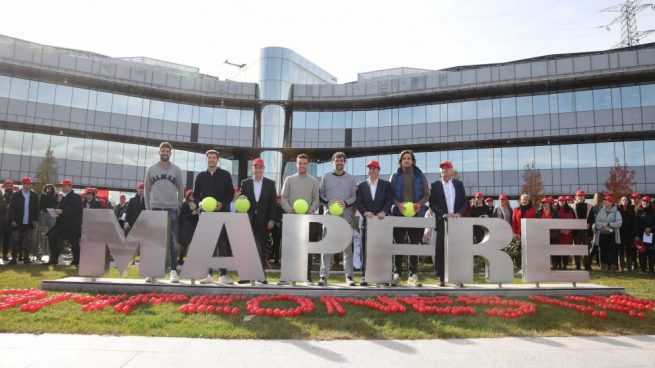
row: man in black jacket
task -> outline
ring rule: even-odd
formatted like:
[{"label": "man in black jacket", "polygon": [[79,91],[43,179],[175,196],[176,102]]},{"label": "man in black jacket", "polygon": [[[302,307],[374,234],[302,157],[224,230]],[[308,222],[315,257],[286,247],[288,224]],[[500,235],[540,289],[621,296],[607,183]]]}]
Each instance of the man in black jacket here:
[{"label": "man in black jacket", "polygon": [[[218,203],[214,212],[230,212],[230,204],[234,198],[234,189],[232,179],[229,172],[220,168],[218,165],[220,157],[218,151],[209,149],[206,153],[207,165],[207,170],[199,173],[196,177],[194,185],[194,199],[198,205],[205,197],[213,197]],[[231,256],[231,250],[225,228],[221,232],[217,245],[219,256]],[[219,284],[227,285],[234,284],[227,274],[227,269],[219,269]],[[213,278],[210,271],[209,276],[199,282],[205,284],[213,283]]]},{"label": "man in black jacket", "polygon": [[64,195],[55,210],[56,218],[55,224],[48,234],[50,249],[50,256],[48,265],[57,265],[62,249],[62,240],[68,240],[71,245],[73,256],[73,260],[70,265],[79,265],[81,228],[83,211],[81,197],[72,191],[73,182],[69,179],[64,179],[60,184],[61,191]]},{"label": "man in black jacket", "polygon": [[33,231],[36,230],[39,212],[39,201],[38,196],[32,189],[32,180],[28,177],[21,178],[22,189],[12,194],[7,217],[7,221],[11,230],[10,243],[12,250],[12,259],[8,264],[16,264],[20,250],[25,264],[31,263],[29,252],[30,246],[33,236]]},{"label": "man in black jacket", "polygon": [[445,250],[444,246],[445,242],[445,221],[449,218],[454,218],[461,217],[465,212],[467,205],[465,190],[462,182],[453,178],[454,172],[452,162],[445,161],[440,164],[440,171],[441,179],[436,181],[431,184],[430,199],[429,197],[430,208],[435,215],[436,223],[436,239],[435,272],[441,286],[445,286]]},{"label": "man in black jacket", "polygon": [[137,194],[129,200],[127,204],[126,211],[125,221],[123,226],[126,231],[129,231],[136,221],[142,211],[146,209],[144,195],[144,183],[139,183],[137,186]]},{"label": "man in black jacket", "polygon": [[[359,183],[356,191],[356,202],[358,211],[364,216],[364,224],[363,228],[366,229],[367,221],[375,216],[382,220],[386,215],[390,213],[393,202],[392,198],[391,185],[388,181],[379,178],[380,166],[377,161],[372,160],[367,164],[368,172],[368,179]],[[360,286],[368,286],[365,277],[366,255],[366,230],[364,230],[362,240],[362,277],[360,281]]]},{"label": "man in black jacket", "polygon": [[3,231],[2,244],[3,254],[2,258],[5,263],[9,261],[8,253],[9,255],[9,238],[11,233],[11,229],[6,221],[7,209],[10,202],[11,197],[13,193],[13,181],[9,180],[5,180],[2,187],[4,191],[4,199],[6,203],[6,207],[4,213],[5,218],[0,225],[4,227]]},{"label": "man in black jacket", "polygon": [[[257,158],[252,162],[253,172],[253,177],[244,179],[241,184],[241,193],[247,197],[251,204],[248,213],[259,254],[262,266],[265,267],[269,232],[274,228],[277,205],[276,198],[276,189],[275,182],[263,176],[265,167],[264,159]],[[262,283],[266,284],[267,280],[261,280]]]}]

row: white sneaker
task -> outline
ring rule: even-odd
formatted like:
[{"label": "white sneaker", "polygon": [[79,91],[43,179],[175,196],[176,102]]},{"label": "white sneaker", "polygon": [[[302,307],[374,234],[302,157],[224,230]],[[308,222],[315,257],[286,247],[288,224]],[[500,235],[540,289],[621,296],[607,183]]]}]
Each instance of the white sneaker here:
[{"label": "white sneaker", "polygon": [[233,283],[233,281],[226,275],[221,275],[223,276],[219,276],[218,284],[225,285],[232,285]]},{"label": "white sneaker", "polygon": [[145,282],[148,283],[155,283],[155,281],[154,277],[146,277]]},{"label": "white sneaker", "polygon": [[208,274],[207,277],[199,281],[200,284],[213,284],[214,282],[214,280],[212,276]]},{"label": "white sneaker", "polygon": [[396,285],[399,283],[400,279],[400,275],[398,273],[394,273],[392,277],[392,282],[391,284],[395,286]]},{"label": "white sneaker", "polygon": [[346,277],[346,285],[351,287],[356,285],[352,277]]},{"label": "white sneaker", "polygon": [[408,279],[408,285],[413,286],[422,286],[417,275],[418,274],[411,274]]},{"label": "white sneaker", "polygon": [[170,280],[169,278],[170,283],[179,283],[179,278],[177,272],[175,270],[171,270],[170,273]]},{"label": "white sneaker", "polygon": [[313,281],[310,279],[309,279],[305,281],[305,286],[313,286],[315,285]]}]

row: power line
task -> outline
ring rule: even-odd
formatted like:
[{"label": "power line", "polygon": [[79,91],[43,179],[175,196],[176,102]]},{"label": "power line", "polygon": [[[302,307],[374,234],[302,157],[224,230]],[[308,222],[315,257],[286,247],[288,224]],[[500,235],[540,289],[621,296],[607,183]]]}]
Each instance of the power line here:
[{"label": "power line", "polygon": [[627,47],[639,44],[640,38],[645,37],[651,33],[655,32],[655,30],[638,31],[636,15],[644,10],[648,9],[655,10],[655,5],[651,4],[641,4],[641,0],[626,0],[624,3],[615,5],[602,10],[600,12],[617,12],[621,14],[615,18],[607,25],[600,27],[610,31],[610,27],[618,23],[621,23],[621,41],[613,47]]}]

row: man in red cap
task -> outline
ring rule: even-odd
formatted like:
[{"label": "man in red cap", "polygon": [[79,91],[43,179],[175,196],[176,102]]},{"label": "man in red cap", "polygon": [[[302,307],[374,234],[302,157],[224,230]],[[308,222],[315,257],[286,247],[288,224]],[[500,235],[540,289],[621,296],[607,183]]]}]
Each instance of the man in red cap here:
[{"label": "man in red cap", "polygon": [[633,208],[635,208],[639,205],[641,200],[641,196],[640,194],[635,192],[630,195],[631,201]]},{"label": "man in red cap", "polygon": [[122,194],[119,197],[119,203],[114,207],[114,211],[117,218],[120,226],[124,229],[124,216],[127,205],[126,198],[126,196]]},{"label": "man in red cap", "polygon": [[[241,194],[246,196],[250,203],[248,214],[259,254],[262,267],[265,268],[267,258],[269,233],[274,228],[277,205],[276,196],[276,185],[275,181],[264,177],[265,164],[264,160],[260,158],[255,158],[252,163],[253,177],[245,179],[241,182]],[[265,279],[259,282],[267,285],[267,280]]]},{"label": "man in red cap", "polygon": [[65,179],[60,183],[60,187],[63,197],[55,209],[56,219],[55,225],[48,233],[50,248],[50,255],[48,265],[57,265],[61,253],[63,240],[67,240],[71,245],[73,255],[73,259],[71,265],[79,265],[80,249],[79,241],[81,235],[82,213],[82,201],[80,196],[72,191],[73,182],[69,179]]},{"label": "man in red cap", "polygon": [[445,286],[445,222],[449,218],[454,218],[461,217],[465,212],[467,205],[465,190],[463,183],[458,180],[453,178],[454,172],[452,163],[448,161],[444,161],[439,166],[441,179],[432,183],[429,197],[430,207],[435,216],[437,237],[436,241],[435,272],[441,286]]},{"label": "man in red cap", "polygon": [[366,250],[368,245],[366,243],[366,234],[367,220],[377,217],[380,219],[384,219],[386,215],[390,213],[393,202],[391,190],[391,184],[386,180],[379,178],[380,170],[380,166],[377,161],[372,160],[367,164],[368,176],[366,180],[359,183],[357,187],[356,196],[357,209],[364,217],[363,227],[364,229],[362,240],[362,277],[360,281],[360,286],[368,286],[365,278],[366,262]]},{"label": "man in red cap", "polygon": [[[575,192],[575,202],[572,206],[574,217],[577,219],[582,219],[587,221],[587,230],[573,230],[573,236],[574,244],[581,245],[587,245],[589,251],[592,251],[591,244],[591,235],[590,237],[591,226],[593,222],[591,215],[593,206],[585,202],[585,190],[580,189]],[[590,271],[591,269],[591,256],[584,256],[584,264],[585,270]],[[579,256],[574,257],[576,269],[580,270],[583,259]]]},{"label": "man in red cap", "polygon": [[130,199],[125,210],[125,221],[123,227],[125,231],[129,231],[136,221],[142,211],[146,209],[145,203],[144,192],[144,183],[139,183],[136,188],[137,192],[135,196]]},{"label": "man in red cap", "polygon": [[94,209],[102,209],[102,205],[101,204],[97,199],[96,197],[97,191],[95,188],[90,187],[86,187],[81,194],[81,196],[84,200],[85,204],[84,206],[85,208]]},{"label": "man in red cap", "polygon": [[[429,188],[429,183],[426,177],[423,173],[416,165],[416,161],[414,153],[410,150],[404,150],[399,154],[398,163],[398,168],[396,172],[392,174],[390,180],[394,205],[391,213],[395,216],[405,216],[405,203],[413,203],[415,207],[415,213],[413,217],[424,217],[427,210],[426,204],[430,195]],[[397,244],[406,244],[408,238],[410,244],[419,244],[422,240],[424,230],[413,228],[394,228],[394,238]],[[409,256],[409,271],[408,284],[414,286],[420,286],[417,272],[418,256]],[[400,255],[395,255],[394,270],[392,279],[393,283],[397,284],[402,273],[403,267],[402,261],[404,257]]]},{"label": "man in red cap", "polygon": [[31,242],[33,238],[33,232],[36,228],[38,223],[39,207],[38,196],[32,189],[32,180],[28,177],[21,178],[22,189],[12,194],[8,210],[7,221],[11,230],[10,239],[10,243],[12,250],[12,259],[8,264],[16,264],[20,255],[25,264],[31,263],[29,252],[31,248]]}]

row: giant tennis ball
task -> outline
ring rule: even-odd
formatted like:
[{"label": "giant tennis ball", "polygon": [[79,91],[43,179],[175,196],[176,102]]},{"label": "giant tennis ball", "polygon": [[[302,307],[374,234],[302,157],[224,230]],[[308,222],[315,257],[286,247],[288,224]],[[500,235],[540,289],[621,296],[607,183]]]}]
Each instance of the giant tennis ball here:
[{"label": "giant tennis ball", "polygon": [[236,199],[235,203],[235,207],[236,211],[240,213],[247,213],[250,207],[250,202],[245,195],[241,195]]},{"label": "giant tennis ball", "polygon": [[330,214],[336,216],[341,216],[344,212],[344,208],[340,202],[338,201],[332,201],[328,206],[329,215]]},{"label": "giant tennis ball", "polygon": [[297,199],[293,204],[293,208],[296,214],[305,214],[309,210],[309,206],[307,202],[303,199]]},{"label": "giant tennis ball", "polygon": [[404,211],[404,216],[409,217],[414,217],[416,213],[414,205],[412,202],[405,202],[404,205],[405,210]]},{"label": "giant tennis ball", "polygon": [[212,212],[216,210],[218,203],[216,199],[212,197],[205,197],[200,203],[200,205],[201,209],[205,212]]}]

